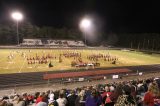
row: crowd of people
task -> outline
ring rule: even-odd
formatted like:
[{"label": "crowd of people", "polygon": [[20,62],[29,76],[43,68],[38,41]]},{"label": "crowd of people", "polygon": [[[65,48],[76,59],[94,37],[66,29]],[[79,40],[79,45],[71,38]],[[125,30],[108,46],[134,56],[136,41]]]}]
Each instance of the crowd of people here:
[{"label": "crowd of people", "polygon": [[63,55],[65,58],[69,58],[73,57],[74,59],[82,57],[81,56],[81,52],[64,52]]},{"label": "crowd of people", "polygon": [[48,60],[55,59],[56,59],[56,56],[52,56],[52,55],[48,53],[47,55],[39,56],[37,53],[36,56],[33,56],[27,57],[27,63],[30,64],[46,64],[50,61]]},{"label": "crowd of people", "polygon": [[113,63],[111,64],[116,64],[117,60],[118,62],[118,57],[111,55],[108,53],[96,53],[88,54],[86,57],[82,56],[82,53],[77,51],[63,51],[63,52],[58,54],[50,53],[45,53],[45,51],[40,52],[43,54],[35,53],[37,54],[33,54],[30,52],[32,52],[30,49],[28,53],[28,51],[26,52],[15,51],[11,52],[8,56],[8,60],[9,62],[13,60],[17,54],[17,53],[20,54],[23,59],[26,60],[26,61],[28,65],[43,64],[48,64],[48,65],[54,60],[58,60],[60,64],[61,63],[65,60],[63,59],[71,59],[71,66],[74,67],[85,67],[89,66],[87,64],[91,65],[92,66],[97,66],[97,63],[99,67],[102,60],[103,61],[107,61]]},{"label": "crowd of people", "polygon": [[88,54],[87,59],[92,61],[96,61],[96,62],[100,60],[98,59],[101,59],[105,61],[117,61],[118,59],[118,57],[110,55],[108,52],[108,54],[104,54],[98,53],[100,54],[95,54],[89,55]]},{"label": "crowd of people", "polygon": [[55,90],[51,90],[44,92],[36,92],[33,94],[24,93],[22,94],[16,94],[3,96],[0,100],[0,106],[51,106],[160,106],[160,91],[159,93],[160,85],[160,79],[158,78],[148,78],[150,79],[140,80],[134,80],[119,82],[108,83],[104,84],[100,84],[92,86],[84,86],[79,88],[71,89],[67,89]]}]

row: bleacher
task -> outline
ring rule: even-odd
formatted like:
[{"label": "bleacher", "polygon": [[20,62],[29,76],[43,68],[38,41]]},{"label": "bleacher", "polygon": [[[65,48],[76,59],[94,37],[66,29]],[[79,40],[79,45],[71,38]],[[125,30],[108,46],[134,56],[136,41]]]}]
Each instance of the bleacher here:
[{"label": "bleacher", "polygon": [[83,41],[78,41],[68,40],[67,43],[68,41],[68,46],[71,47],[76,47],[76,46],[80,47],[84,47],[85,45]]},{"label": "bleacher", "polygon": [[21,46],[42,46],[43,45],[41,39],[23,39],[23,43],[22,41]]},{"label": "bleacher", "polygon": [[79,41],[71,40],[60,40],[46,39],[23,39],[23,42],[19,45],[24,46],[46,46],[61,47],[84,47],[85,45],[83,41],[77,40]]}]

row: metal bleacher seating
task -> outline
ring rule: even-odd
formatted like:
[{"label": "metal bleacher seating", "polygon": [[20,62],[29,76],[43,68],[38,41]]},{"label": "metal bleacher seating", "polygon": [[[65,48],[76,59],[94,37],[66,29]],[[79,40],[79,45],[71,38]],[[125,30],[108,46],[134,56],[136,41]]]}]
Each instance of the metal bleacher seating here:
[{"label": "metal bleacher seating", "polygon": [[59,40],[45,39],[23,39],[23,43],[22,41],[21,46],[49,46],[64,47],[84,47],[85,46],[84,42],[79,40],[80,41],[70,40]]},{"label": "metal bleacher seating", "polygon": [[20,44],[23,46],[39,46],[43,45],[41,39],[23,39],[23,42]]}]

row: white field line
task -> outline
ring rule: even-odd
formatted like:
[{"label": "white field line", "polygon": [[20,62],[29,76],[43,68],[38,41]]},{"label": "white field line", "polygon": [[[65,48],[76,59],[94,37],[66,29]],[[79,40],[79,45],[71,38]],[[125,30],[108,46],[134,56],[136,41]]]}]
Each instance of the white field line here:
[{"label": "white field line", "polygon": [[22,65],[19,70],[19,74],[20,73],[23,67],[26,60],[24,58]]},{"label": "white field line", "polygon": [[[18,68],[20,70],[18,72],[20,73],[23,67],[26,60],[25,58],[21,59],[23,60],[22,66],[21,64]],[[16,58],[17,57],[19,57],[17,56],[21,57],[21,54],[17,54]],[[26,52],[26,51],[27,50],[23,51]]]}]

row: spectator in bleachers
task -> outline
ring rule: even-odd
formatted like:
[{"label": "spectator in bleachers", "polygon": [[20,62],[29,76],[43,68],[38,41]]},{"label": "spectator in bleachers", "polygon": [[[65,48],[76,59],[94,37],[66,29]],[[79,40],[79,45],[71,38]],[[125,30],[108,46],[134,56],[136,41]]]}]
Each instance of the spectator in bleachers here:
[{"label": "spectator in bleachers", "polygon": [[104,98],[103,96],[103,102],[104,106],[113,106],[114,104],[114,102],[110,99],[112,98],[110,98],[113,93],[114,93],[114,88],[115,90],[114,86],[109,86],[111,87],[107,86],[108,88],[107,90],[105,86],[105,88],[107,91],[105,94]]},{"label": "spectator in bleachers", "polygon": [[41,99],[45,100],[43,99],[44,93],[45,92],[41,93],[40,93],[37,98],[36,100],[36,104],[37,104],[43,100]]},{"label": "spectator in bleachers", "polygon": [[131,89],[129,85],[124,85],[122,91],[123,91],[122,95],[119,96],[114,106],[136,106],[136,104],[137,106],[136,101],[131,94]]},{"label": "spectator in bleachers", "polygon": [[113,103],[114,104],[117,100],[120,95],[122,95],[123,92],[122,91],[123,85],[122,84],[118,84],[115,89],[114,92],[111,93],[110,98]]},{"label": "spectator in bleachers", "polygon": [[65,97],[65,92],[64,91],[60,91],[59,96],[60,97],[56,100],[58,104],[58,106],[67,106],[67,99]]},{"label": "spectator in bleachers", "polygon": [[48,106],[58,106],[58,104],[56,100],[54,98],[54,94],[52,92],[50,95]]},{"label": "spectator in bleachers", "polygon": [[159,97],[159,89],[157,83],[153,82],[152,84],[151,82],[148,88],[148,91],[145,93],[144,98],[144,102],[143,100],[144,104],[145,105],[150,106],[154,106],[154,97],[155,99],[158,95]]},{"label": "spectator in bleachers", "polygon": [[30,94],[29,93],[27,97],[28,103],[29,104],[33,104],[34,102],[34,96]]},{"label": "spectator in bleachers", "polygon": [[22,96],[23,101],[25,102],[25,106],[29,105],[29,101],[27,95],[27,93],[23,93]]},{"label": "spectator in bleachers", "polygon": [[78,97],[77,97],[75,102],[76,106],[85,106],[86,96],[85,94],[85,90],[81,90],[78,95]]},{"label": "spectator in bleachers", "polygon": [[5,106],[7,102],[3,100],[0,100],[0,106]]},{"label": "spectator in bleachers", "polygon": [[131,87],[131,95],[132,95],[134,99],[136,99],[137,91],[136,92],[136,87],[134,85],[130,85]]},{"label": "spectator in bleachers", "polygon": [[76,106],[75,101],[76,100],[78,96],[76,95],[74,90],[71,90],[70,93],[67,98],[68,102],[68,106]]},{"label": "spectator in bleachers", "polygon": [[54,92],[54,98],[56,101],[59,97],[59,91],[57,90],[55,91]]},{"label": "spectator in bleachers", "polygon": [[4,96],[4,97],[0,99],[0,106],[13,106],[13,103],[11,103],[9,97],[8,96]]},{"label": "spectator in bleachers", "polygon": [[45,102],[45,98],[41,98],[43,99],[35,105],[38,106],[47,106],[49,105]]},{"label": "spectator in bleachers", "polygon": [[90,96],[92,92],[91,90],[93,89],[92,86],[89,86],[85,88],[85,93],[86,97]]},{"label": "spectator in bleachers", "polygon": [[[57,91],[37,93],[33,96],[31,94],[25,93],[24,93],[20,95],[16,94],[12,96],[5,96],[0,99],[0,106],[48,106],[98,106],[160,106],[160,99],[159,101],[160,96],[159,87],[156,80],[154,78],[150,78],[152,79],[133,81],[126,81],[122,82],[106,84],[100,84],[97,86],[83,86],[83,87],[72,90],[68,89],[58,90]],[[35,104],[29,104],[31,103],[29,102],[33,103],[35,100]],[[141,85],[138,88],[137,85]],[[103,99],[103,105],[102,102],[102,97]],[[100,94],[99,92],[101,92],[101,96]]]},{"label": "spectator in bleachers", "polygon": [[137,91],[137,87],[136,83],[137,85],[136,81],[132,80],[130,82],[131,90],[131,94],[136,100]]},{"label": "spectator in bleachers", "polygon": [[98,96],[98,92],[94,89],[93,89],[90,96],[87,97],[86,100],[85,106],[99,106],[103,103],[102,102]]},{"label": "spectator in bleachers", "polygon": [[41,92],[35,92],[34,97],[35,100],[39,97],[40,93]]},{"label": "spectator in bleachers", "polygon": [[17,95],[16,95],[13,100],[13,106],[25,106],[25,102],[21,96]]},{"label": "spectator in bleachers", "polygon": [[106,85],[105,88],[105,90],[101,96],[102,96],[102,99],[106,96],[109,91],[110,93],[109,85]]}]

